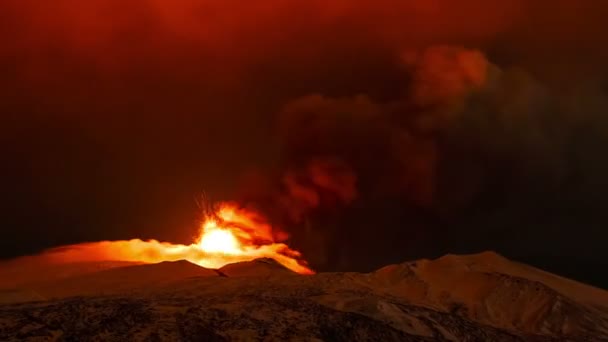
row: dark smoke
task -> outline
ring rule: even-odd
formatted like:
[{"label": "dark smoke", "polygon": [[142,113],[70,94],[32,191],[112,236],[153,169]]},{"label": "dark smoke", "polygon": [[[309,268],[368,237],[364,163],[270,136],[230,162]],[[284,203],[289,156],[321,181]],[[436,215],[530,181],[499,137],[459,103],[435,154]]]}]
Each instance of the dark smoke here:
[{"label": "dark smoke", "polygon": [[4,159],[1,175],[4,238],[0,247],[3,256],[14,256],[57,245],[108,239],[151,238],[187,243],[194,233],[198,214],[194,199],[203,189],[217,199],[233,199],[234,189],[244,204],[258,208],[292,235],[292,242],[320,269],[364,270],[407,259],[490,249],[569,275],[568,262],[578,266],[604,260],[606,205],[608,159],[603,152],[608,143],[607,101],[608,41],[604,31],[608,7],[603,1],[494,1],[470,0],[288,1],[270,0],[245,2],[136,0],[59,0],[47,3],[33,0],[4,0],[0,6],[0,116],[0,152]]},{"label": "dark smoke", "polygon": [[[520,68],[502,68],[489,62],[481,51],[451,46],[432,46],[416,50],[407,50],[402,55],[404,80],[402,97],[391,101],[374,101],[367,94],[338,98],[313,95],[291,101],[279,114],[279,135],[284,165],[297,165],[320,156],[330,156],[348,166],[357,177],[358,207],[365,208],[363,212],[350,212],[350,216],[360,217],[361,221],[339,222],[328,228],[323,218],[316,218],[317,231],[309,233],[310,245],[320,245],[319,236],[324,236],[327,250],[341,250],[341,254],[317,260],[333,267],[347,267],[364,251],[376,250],[381,253],[389,239],[403,240],[403,248],[410,248],[408,235],[415,236],[418,229],[425,229],[424,245],[435,245],[439,250],[490,248],[514,250],[493,241],[493,234],[503,235],[523,229],[507,225],[538,224],[546,226],[523,228],[550,234],[563,234],[553,225],[552,207],[567,202],[573,188],[580,186],[580,154],[587,154],[577,150],[581,131],[588,125],[597,125],[587,138],[601,143],[606,132],[606,120],[600,113],[607,110],[604,93],[590,93],[580,104],[580,90],[557,93]],[[391,233],[384,236],[378,232],[385,223],[380,219],[396,209],[391,205],[374,209],[373,202],[399,202],[398,210],[410,213],[400,228],[387,228]],[[520,252],[534,253],[547,236],[536,233],[517,246]],[[606,165],[607,158],[597,155],[586,167]],[[407,223],[428,220],[429,215],[435,223],[409,227]],[[316,199],[319,195],[308,187],[307,197]],[[318,200],[309,201],[309,210],[319,206]],[[358,240],[352,242],[353,230],[360,232]]]}]

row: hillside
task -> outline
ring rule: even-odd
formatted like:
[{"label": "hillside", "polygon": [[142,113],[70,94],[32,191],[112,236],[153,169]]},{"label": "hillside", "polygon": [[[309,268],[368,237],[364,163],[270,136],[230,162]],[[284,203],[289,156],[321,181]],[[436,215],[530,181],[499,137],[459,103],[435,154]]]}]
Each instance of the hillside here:
[{"label": "hillside", "polygon": [[[448,255],[435,260],[423,260],[388,266],[371,273],[323,273],[312,276],[296,275],[269,259],[228,265],[219,270],[210,270],[185,262],[121,266],[54,279],[31,280],[25,285],[0,284],[0,299],[5,305],[0,306],[0,341],[40,340],[105,340],[154,341],[173,340],[196,341],[254,340],[383,341],[608,341],[608,292],[511,261],[491,252],[467,256]],[[15,293],[36,293],[29,297]]]}]

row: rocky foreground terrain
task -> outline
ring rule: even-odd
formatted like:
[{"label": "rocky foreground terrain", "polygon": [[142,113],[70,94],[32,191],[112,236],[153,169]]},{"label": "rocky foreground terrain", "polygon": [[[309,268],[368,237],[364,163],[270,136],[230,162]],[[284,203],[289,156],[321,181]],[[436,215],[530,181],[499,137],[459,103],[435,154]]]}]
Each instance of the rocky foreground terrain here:
[{"label": "rocky foreground terrain", "polygon": [[230,265],[218,270],[210,270],[185,262],[138,265],[119,263],[78,264],[57,266],[47,265],[38,269],[37,276],[23,276],[24,269],[16,264],[0,264],[0,341],[356,341],[608,341],[608,292],[510,261],[494,253],[489,252],[470,256],[447,256],[434,260],[423,260],[388,266],[371,273],[324,273],[311,276],[296,275],[267,259]]}]

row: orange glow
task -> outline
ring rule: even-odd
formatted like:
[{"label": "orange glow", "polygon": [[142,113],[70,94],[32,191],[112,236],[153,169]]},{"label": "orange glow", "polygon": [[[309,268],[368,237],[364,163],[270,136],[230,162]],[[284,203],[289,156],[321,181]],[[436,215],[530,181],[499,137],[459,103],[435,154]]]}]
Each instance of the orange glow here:
[{"label": "orange glow", "polygon": [[206,233],[201,239],[199,244],[202,249],[208,252],[222,252],[228,254],[238,254],[241,250],[240,246],[236,238],[231,231],[222,229],[215,229]]},{"label": "orange glow", "polygon": [[240,209],[235,205],[229,204],[222,204],[212,217],[207,217],[202,224],[200,234],[191,245],[175,244],[150,240],[109,241],[81,244],[57,248],[48,252],[45,256],[49,261],[58,263],[100,261],[126,261],[148,263],[157,263],[165,261],[172,261],[185,260],[207,268],[216,269],[231,263],[250,261],[260,258],[271,258],[292,271],[302,274],[314,274],[302,258],[300,253],[290,248],[285,243],[275,242],[271,226],[264,222],[261,216],[254,212]]}]

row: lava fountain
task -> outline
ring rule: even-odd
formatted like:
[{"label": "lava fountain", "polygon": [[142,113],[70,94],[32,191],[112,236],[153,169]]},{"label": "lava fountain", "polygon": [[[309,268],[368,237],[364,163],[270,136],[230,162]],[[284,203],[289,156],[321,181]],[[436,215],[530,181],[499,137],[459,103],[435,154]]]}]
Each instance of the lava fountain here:
[{"label": "lava fountain", "polygon": [[302,274],[310,274],[314,273],[307,265],[300,252],[292,249],[286,244],[281,242],[287,238],[286,234],[276,234],[270,225],[266,223],[262,216],[252,211],[240,208],[234,204],[222,202],[212,214],[208,215],[202,223],[200,232],[191,245],[175,244],[153,240],[145,241],[139,239],[120,241],[106,241],[73,245],[60,247],[47,251],[44,255],[48,261],[59,263],[105,261],[122,261],[148,263],[157,263],[165,261],[186,260],[203,267],[216,269],[231,263],[249,261],[260,258],[271,258],[292,271]]}]

